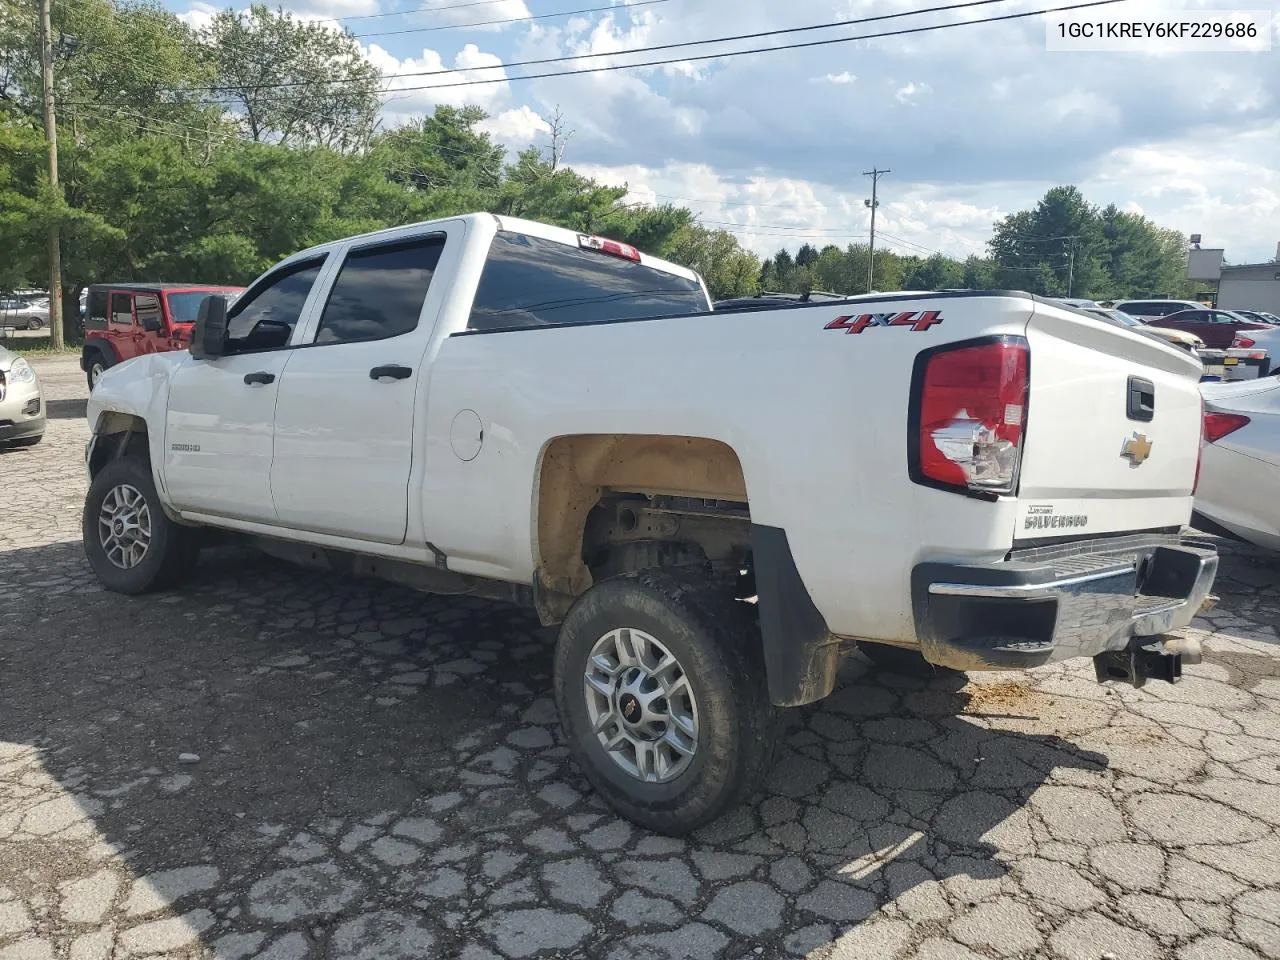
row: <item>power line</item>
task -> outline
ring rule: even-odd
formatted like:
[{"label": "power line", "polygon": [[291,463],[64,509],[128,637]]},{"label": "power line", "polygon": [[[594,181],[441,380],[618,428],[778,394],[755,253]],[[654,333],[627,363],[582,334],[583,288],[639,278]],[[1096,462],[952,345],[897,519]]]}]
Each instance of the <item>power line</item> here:
[{"label": "power line", "polygon": [[[728,52],[585,68],[515,76],[459,81],[449,83],[387,88],[382,93],[398,93],[455,88],[523,80],[541,79],[599,73],[719,59],[730,59],[737,56],[848,43],[856,41],[917,34],[959,27],[1020,19],[1047,14],[1117,4],[1126,0],[1090,0],[1085,2],[979,19],[928,25],[891,31]],[[185,102],[195,105],[223,105],[225,100],[192,101]],[[462,68],[454,72],[467,72],[474,68]],[[394,75],[386,79],[396,79],[399,75]]]},{"label": "power line", "polygon": [[577,15],[646,6],[670,2],[670,0],[635,0],[621,7],[616,4],[560,12],[475,22],[469,23],[410,28],[354,34],[355,37],[362,39],[373,37],[443,31],[515,23],[521,23],[539,20],[566,17]]},{"label": "power line", "polygon": [[[973,20],[957,21],[877,33],[809,41],[709,54],[645,61],[628,64],[615,64],[509,77],[485,78],[409,87],[387,87],[383,93],[439,89],[584,74],[721,59],[778,51],[809,48],[854,42],[859,40],[916,34],[969,25],[1019,19],[1051,13],[1120,3],[1126,0],[1090,0],[1086,2]],[[965,2],[823,24],[696,41],[690,41],[624,50],[461,68],[406,72],[382,77],[386,81],[408,77],[462,74],[485,70],[573,61],[604,56],[612,57],[663,50],[851,25],[992,4],[1009,0],[965,0]],[[310,84],[314,81],[291,81],[236,87],[240,91],[255,89],[271,89]],[[183,92],[205,90],[215,92],[225,89],[217,86],[185,87]],[[354,82],[349,77],[321,83]]]},{"label": "power line", "polygon": [[[964,0],[956,3],[847,20],[697,40],[676,42],[621,50],[568,55],[463,68],[446,68],[398,73],[382,78],[388,80],[409,77],[422,77],[519,67],[540,66],[606,57],[612,57],[733,42],[862,24],[925,14],[1003,3],[1010,0]],[[723,57],[849,41],[857,38],[838,38],[830,40],[762,48],[707,56],[661,61],[651,65],[657,65]],[[257,89],[304,85],[310,81],[257,84]],[[215,90],[220,88],[212,86],[185,88],[189,90]],[[595,68],[576,72],[597,72],[606,68]],[[347,78],[339,78],[329,82],[352,82]],[[497,79],[475,82],[500,82],[508,78]],[[1095,0],[1095,2],[1121,2],[1121,0]],[[639,67],[652,64],[633,64]]]},{"label": "power line", "polygon": [[[421,90],[436,90],[523,80],[541,79],[615,71],[737,57],[772,52],[848,43],[856,41],[917,34],[973,25],[1022,19],[1041,15],[1117,4],[1127,0],[1091,0],[1085,2],[978,19],[935,24],[884,32],[727,52],[593,67],[578,69],[486,79],[477,79],[440,84],[392,88],[385,92],[409,92]],[[454,72],[467,72],[476,68],[463,68]],[[609,55],[620,55],[631,51],[618,51]],[[1001,2],[1001,0],[981,0],[981,2]]]}]

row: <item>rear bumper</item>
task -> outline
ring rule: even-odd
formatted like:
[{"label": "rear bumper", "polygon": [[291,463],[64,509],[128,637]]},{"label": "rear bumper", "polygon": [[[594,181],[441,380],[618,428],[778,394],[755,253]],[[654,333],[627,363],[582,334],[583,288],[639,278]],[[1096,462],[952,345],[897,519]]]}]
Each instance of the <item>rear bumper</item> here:
[{"label": "rear bumper", "polygon": [[1129,649],[1133,638],[1153,638],[1187,625],[1207,601],[1219,563],[1215,547],[1205,542],[1168,535],[1136,535],[1122,538],[1088,541],[1015,552],[1008,562],[988,567],[926,562],[913,569],[912,586],[917,635],[926,661],[961,670],[1017,670],[1055,661]]}]

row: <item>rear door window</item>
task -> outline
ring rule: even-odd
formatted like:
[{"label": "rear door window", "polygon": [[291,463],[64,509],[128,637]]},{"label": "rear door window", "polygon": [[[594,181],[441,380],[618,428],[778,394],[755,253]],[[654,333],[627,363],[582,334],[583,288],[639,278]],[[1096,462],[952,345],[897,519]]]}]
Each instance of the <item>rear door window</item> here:
[{"label": "rear door window", "polygon": [[317,345],[379,340],[406,334],[416,329],[434,272],[444,248],[444,236],[434,236],[411,241],[379,245],[350,252],[334,283],[321,318],[315,341]]},{"label": "rear door window", "polygon": [[532,236],[504,231],[495,235],[477,291],[469,321],[470,330],[484,331],[698,313],[710,309],[698,282],[625,259]]},{"label": "rear door window", "polygon": [[111,323],[117,326],[133,326],[133,295],[128,293],[112,292],[110,296],[110,307],[109,318]]}]

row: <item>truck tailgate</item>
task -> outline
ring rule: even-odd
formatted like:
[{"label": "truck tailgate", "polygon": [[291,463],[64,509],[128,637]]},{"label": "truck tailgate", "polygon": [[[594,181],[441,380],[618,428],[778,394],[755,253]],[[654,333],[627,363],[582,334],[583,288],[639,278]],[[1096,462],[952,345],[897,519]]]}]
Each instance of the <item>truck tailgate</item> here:
[{"label": "truck tailgate", "polygon": [[1030,350],[1030,387],[1014,540],[1072,537],[1180,526],[1189,520],[1201,432],[1200,365],[1184,352],[1141,334],[1038,301],[1025,330]]}]

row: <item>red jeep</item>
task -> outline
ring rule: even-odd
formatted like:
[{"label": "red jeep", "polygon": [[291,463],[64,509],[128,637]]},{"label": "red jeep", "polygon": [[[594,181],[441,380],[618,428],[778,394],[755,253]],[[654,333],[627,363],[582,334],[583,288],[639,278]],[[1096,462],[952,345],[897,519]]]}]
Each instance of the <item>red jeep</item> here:
[{"label": "red jeep", "polygon": [[211,293],[238,294],[244,287],[216,285],[182,284],[121,283],[91,285],[88,289],[85,316],[85,336],[80,367],[86,372],[90,391],[106,368],[141,354],[186,349],[189,345],[193,326],[201,301]]}]

